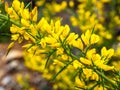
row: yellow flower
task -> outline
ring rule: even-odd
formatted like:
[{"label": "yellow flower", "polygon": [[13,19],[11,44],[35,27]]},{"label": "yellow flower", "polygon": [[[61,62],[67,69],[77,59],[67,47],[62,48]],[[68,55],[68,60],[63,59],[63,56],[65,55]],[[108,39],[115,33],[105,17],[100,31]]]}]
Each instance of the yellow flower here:
[{"label": "yellow flower", "polygon": [[91,60],[89,60],[85,58],[81,57],[80,60],[83,64],[90,65],[91,65]]},{"label": "yellow flower", "polygon": [[30,24],[28,20],[22,18],[21,20],[21,24],[26,27],[30,26]]},{"label": "yellow flower", "polygon": [[14,41],[18,40],[19,36],[19,34],[14,34],[11,36],[11,40],[15,40]]},{"label": "yellow flower", "polygon": [[107,88],[106,88],[101,85],[99,87],[99,85],[95,87],[94,90],[107,90]]},{"label": "yellow flower", "polygon": [[39,0],[38,2],[37,0],[35,4],[38,6],[42,6],[45,2],[45,0]]},{"label": "yellow flower", "polygon": [[19,11],[20,9],[20,1],[18,0],[14,0],[12,3],[12,8],[13,6],[14,10]]},{"label": "yellow flower", "polygon": [[9,8],[8,2],[5,2],[5,11],[8,12],[8,6]]},{"label": "yellow flower", "polygon": [[78,40],[73,40],[73,41],[72,45],[77,48],[81,50],[83,50],[83,44],[80,38],[76,39]]},{"label": "yellow flower", "polygon": [[101,50],[101,56],[105,57],[110,58],[114,55],[114,49],[110,48],[112,49],[107,50],[106,47],[103,47]]},{"label": "yellow flower", "polygon": [[51,29],[51,28],[46,19],[44,18],[43,18],[38,22],[37,27],[37,28],[44,32],[45,32],[45,31],[49,33]]},{"label": "yellow flower", "polygon": [[85,75],[86,79],[89,79],[92,75],[92,71],[93,70],[89,69],[85,68],[87,69],[83,69],[83,74]]},{"label": "yellow flower", "polygon": [[69,5],[70,7],[74,7],[74,1],[72,0],[73,1],[69,1]]},{"label": "yellow flower", "polygon": [[90,30],[87,30],[86,32],[81,35],[81,37],[83,41],[85,44],[85,45],[89,45],[90,41],[89,43],[91,34]]},{"label": "yellow flower", "polygon": [[60,43],[54,43],[49,46],[52,48],[56,48],[60,47]]},{"label": "yellow flower", "polygon": [[18,38],[18,43],[21,43],[23,41],[23,37],[22,36]]},{"label": "yellow flower", "polygon": [[93,72],[91,78],[90,76],[90,80],[94,80],[98,81],[99,79],[99,77],[97,73]]},{"label": "yellow flower", "polygon": [[66,8],[67,4],[67,2],[66,1],[62,1],[61,6],[60,4],[61,10],[64,10]]},{"label": "yellow flower", "polygon": [[73,26],[77,26],[78,24],[78,23],[75,17],[73,16],[71,16],[70,19],[72,23]]},{"label": "yellow flower", "polygon": [[13,34],[18,32],[18,30],[17,26],[13,25],[11,26],[13,27],[10,27],[11,34],[12,32]]},{"label": "yellow flower", "polygon": [[55,33],[57,33],[59,31],[61,24],[60,20],[57,20],[55,23]]},{"label": "yellow flower", "polygon": [[89,31],[91,30],[87,30],[84,35],[83,33],[81,36],[81,37],[83,41],[85,44],[85,45],[94,44],[98,42],[99,40],[99,36],[95,34],[93,34]]},{"label": "yellow flower", "polygon": [[51,36],[46,37],[44,38],[46,42],[46,43],[51,44],[57,43],[57,40]]},{"label": "yellow flower", "polygon": [[8,47],[7,49],[8,51],[14,46],[14,42],[11,42]]},{"label": "yellow flower", "polygon": [[96,52],[96,49],[90,49],[92,50],[88,50],[86,54],[86,57],[90,60],[91,60],[93,56]]},{"label": "yellow flower", "polygon": [[114,66],[110,66],[103,64],[99,66],[100,68],[106,71],[111,70],[115,69],[114,68]]},{"label": "yellow flower", "polygon": [[21,9],[21,17],[24,19],[28,20],[30,17],[29,9]]},{"label": "yellow flower", "polygon": [[74,60],[73,65],[73,66],[76,70],[77,68],[82,66],[82,64],[76,60]]},{"label": "yellow flower", "polygon": [[32,23],[29,28],[31,29],[31,32],[33,36],[36,36],[37,35],[37,31],[34,25]]},{"label": "yellow flower", "polygon": [[23,36],[25,40],[29,40],[30,36],[26,31],[23,35]]},{"label": "yellow flower", "polygon": [[63,54],[64,50],[63,48],[58,48],[56,52],[57,55],[59,55]]},{"label": "yellow flower", "polygon": [[60,66],[65,66],[63,65],[65,64],[60,61],[56,59],[55,58],[53,64],[56,64]]},{"label": "yellow flower", "polygon": [[36,22],[37,20],[38,14],[37,7],[34,7],[34,8],[30,14],[30,17],[32,21]]},{"label": "yellow flower", "polygon": [[94,62],[98,60],[101,60],[101,56],[98,54],[93,54],[92,59]]},{"label": "yellow flower", "polygon": [[[19,18],[18,14],[14,11],[12,7],[11,7],[7,9],[7,12],[11,19],[15,20],[19,20]],[[6,8],[7,8],[7,7],[6,6]]]},{"label": "yellow flower", "polygon": [[40,44],[42,48],[46,48],[46,41],[43,39],[42,38]]},{"label": "yellow flower", "polygon": [[66,40],[66,42],[70,45],[71,45],[75,42],[73,41],[78,38],[78,34],[72,33],[70,33]]},{"label": "yellow flower", "polygon": [[99,36],[95,34],[92,34],[90,39],[90,43],[93,44],[98,42],[99,40]]},{"label": "yellow flower", "polygon": [[68,55],[64,54],[62,55],[61,56],[62,60],[68,60]]},{"label": "yellow flower", "polygon": [[114,68],[114,66],[111,66],[105,65],[103,60],[98,60],[94,62],[97,67],[106,71],[113,70]]},{"label": "yellow flower", "polygon": [[67,25],[65,25],[62,35],[65,37],[67,36],[70,31],[70,27]]},{"label": "yellow flower", "polygon": [[65,38],[66,38],[70,31],[70,27],[67,25],[65,25],[60,35],[60,38],[63,42]]},{"label": "yellow flower", "polygon": [[21,47],[23,48],[27,48],[31,46],[33,44],[26,44]]},{"label": "yellow flower", "polygon": [[78,76],[75,78],[75,85],[76,85],[83,88],[85,87],[85,83],[82,79],[81,81]]},{"label": "yellow flower", "polygon": [[61,11],[65,9],[67,5],[68,4],[64,1],[63,0],[61,4],[58,4],[55,2],[52,3],[52,7],[54,12],[56,13]]}]

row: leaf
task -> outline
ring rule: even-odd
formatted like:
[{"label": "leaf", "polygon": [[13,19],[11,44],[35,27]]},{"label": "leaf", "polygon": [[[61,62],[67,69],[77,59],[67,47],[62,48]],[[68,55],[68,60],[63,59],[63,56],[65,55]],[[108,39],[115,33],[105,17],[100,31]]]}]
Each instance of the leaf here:
[{"label": "leaf", "polygon": [[57,50],[55,48],[53,51],[48,53],[48,57],[46,62],[45,67],[46,68],[50,59],[51,55]]},{"label": "leaf", "polygon": [[59,74],[65,69],[67,68],[69,64],[70,64],[75,60],[71,60],[73,61],[68,62],[65,66],[61,68],[59,72],[58,72],[53,76],[51,80],[54,81]]}]

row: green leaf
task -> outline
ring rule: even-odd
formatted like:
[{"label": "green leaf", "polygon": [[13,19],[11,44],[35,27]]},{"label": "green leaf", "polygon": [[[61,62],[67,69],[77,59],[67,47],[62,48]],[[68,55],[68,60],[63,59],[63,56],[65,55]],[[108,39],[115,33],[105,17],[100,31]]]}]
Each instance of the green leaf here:
[{"label": "green leaf", "polygon": [[48,57],[45,65],[45,68],[47,68],[51,55],[55,52],[56,52],[56,49],[54,49],[54,50],[48,53]]},{"label": "green leaf", "polygon": [[59,72],[58,72],[53,76],[51,80],[54,81],[59,74],[65,69],[69,66],[67,65],[69,65],[75,60],[71,60],[73,61],[68,62],[65,66],[61,68]]}]

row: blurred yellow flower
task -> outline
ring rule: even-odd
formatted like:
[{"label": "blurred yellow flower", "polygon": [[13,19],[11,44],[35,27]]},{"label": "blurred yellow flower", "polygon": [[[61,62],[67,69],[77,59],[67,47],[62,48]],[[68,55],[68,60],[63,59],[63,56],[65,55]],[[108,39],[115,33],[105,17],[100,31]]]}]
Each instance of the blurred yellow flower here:
[{"label": "blurred yellow flower", "polygon": [[103,47],[101,50],[101,56],[103,57],[107,57],[108,59],[112,57],[114,53],[114,49],[111,49],[107,50],[106,47]]}]

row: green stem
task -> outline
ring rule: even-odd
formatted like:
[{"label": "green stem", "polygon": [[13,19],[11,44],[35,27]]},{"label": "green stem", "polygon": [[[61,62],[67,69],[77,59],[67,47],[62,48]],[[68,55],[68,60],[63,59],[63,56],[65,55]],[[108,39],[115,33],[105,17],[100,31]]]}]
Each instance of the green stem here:
[{"label": "green stem", "polygon": [[7,16],[2,14],[0,14],[0,19],[4,20],[9,21],[14,24],[18,26],[19,27],[21,27],[21,24],[11,19]]},{"label": "green stem", "polygon": [[69,65],[75,60],[71,60],[73,61],[68,62],[65,66],[61,68],[59,72],[58,72],[53,76],[51,80],[54,81],[59,74],[65,69],[69,66],[67,65]]},{"label": "green stem", "polygon": [[102,77],[109,82],[114,86],[118,88],[117,84],[113,81],[104,75],[104,74],[97,70],[94,71]]}]

